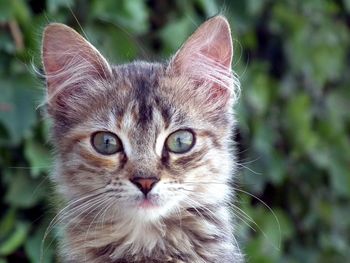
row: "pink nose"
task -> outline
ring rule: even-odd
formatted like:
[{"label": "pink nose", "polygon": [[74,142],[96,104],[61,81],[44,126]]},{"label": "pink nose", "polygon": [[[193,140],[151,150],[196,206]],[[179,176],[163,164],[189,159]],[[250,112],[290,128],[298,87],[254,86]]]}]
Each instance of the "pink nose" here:
[{"label": "pink nose", "polygon": [[135,177],[129,180],[131,181],[131,182],[139,188],[139,189],[145,196],[151,191],[154,186],[159,180],[158,178],[154,177],[146,177],[148,178],[140,177]]}]

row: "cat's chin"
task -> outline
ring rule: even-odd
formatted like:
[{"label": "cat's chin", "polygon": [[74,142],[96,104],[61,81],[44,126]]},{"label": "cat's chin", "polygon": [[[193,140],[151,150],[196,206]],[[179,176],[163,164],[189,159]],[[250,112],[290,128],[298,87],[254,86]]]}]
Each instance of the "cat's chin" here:
[{"label": "cat's chin", "polygon": [[133,220],[137,219],[140,223],[148,223],[146,222],[152,223],[156,222],[163,217],[164,217],[165,211],[164,207],[158,206],[153,204],[148,201],[145,201],[145,202],[139,205],[133,209],[129,215],[133,218]]}]

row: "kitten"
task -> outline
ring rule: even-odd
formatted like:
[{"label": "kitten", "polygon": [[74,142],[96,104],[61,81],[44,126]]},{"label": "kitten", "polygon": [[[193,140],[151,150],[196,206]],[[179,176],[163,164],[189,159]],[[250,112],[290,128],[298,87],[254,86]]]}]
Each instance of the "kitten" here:
[{"label": "kitten", "polygon": [[64,234],[60,244],[62,262],[116,263],[121,262],[187,262],[196,263],[223,262],[243,262],[243,258],[233,235],[233,224],[229,205],[233,195],[229,183],[232,179],[234,157],[231,153],[231,134],[233,127],[232,109],[239,86],[231,70],[232,52],[232,41],[227,20],[221,16],[216,16],[200,26],[168,63],[153,63],[138,61],[123,65],[112,65],[88,42],[72,29],[62,24],[49,24],[43,34],[42,59],[46,76],[48,112],[53,121],[52,140],[56,150],[55,170],[52,177],[66,205],[58,215]]}]

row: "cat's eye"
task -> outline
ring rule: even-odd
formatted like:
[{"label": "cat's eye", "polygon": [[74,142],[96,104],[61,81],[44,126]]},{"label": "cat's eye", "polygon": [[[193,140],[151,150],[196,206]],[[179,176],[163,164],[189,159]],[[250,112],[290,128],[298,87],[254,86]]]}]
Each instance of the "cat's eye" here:
[{"label": "cat's eye", "polygon": [[99,153],[105,155],[111,155],[116,153],[122,150],[123,148],[122,144],[118,136],[110,132],[101,131],[93,134],[91,138],[91,143],[94,149]]},{"label": "cat's eye", "polygon": [[169,135],[166,141],[165,145],[168,150],[169,151],[175,153],[184,153],[188,151],[194,146],[195,138],[194,134],[192,131],[188,130],[178,130]]}]

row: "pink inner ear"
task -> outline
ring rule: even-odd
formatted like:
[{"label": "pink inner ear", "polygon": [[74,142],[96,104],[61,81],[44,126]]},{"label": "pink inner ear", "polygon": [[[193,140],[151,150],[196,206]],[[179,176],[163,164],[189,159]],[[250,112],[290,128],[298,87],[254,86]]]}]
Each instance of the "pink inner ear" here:
[{"label": "pink inner ear", "polygon": [[179,51],[175,55],[170,65],[171,69],[179,74],[186,75],[196,83],[203,87],[209,89],[209,100],[221,100],[227,102],[231,94],[233,86],[233,78],[231,70],[231,65],[233,52],[231,35],[229,26],[225,18],[219,16],[211,19],[206,22],[201,26],[197,30],[187,41]]},{"label": "pink inner ear", "polygon": [[207,28],[205,34],[200,36],[198,44],[200,48],[199,52],[203,55],[213,60],[223,67],[230,68],[232,60],[233,52],[232,42],[230,30],[226,20],[222,21],[220,20],[217,25],[212,25],[212,27]]},{"label": "pink inner ear", "polygon": [[62,24],[51,24],[44,30],[43,41],[42,55],[45,72],[47,80],[49,98],[52,97],[61,92],[65,89],[74,87],[83,83],[91,81],[98,78],[106,78],[111,74],[111,70],[107,62],[99,52],[87,41],[71,28]]}]

